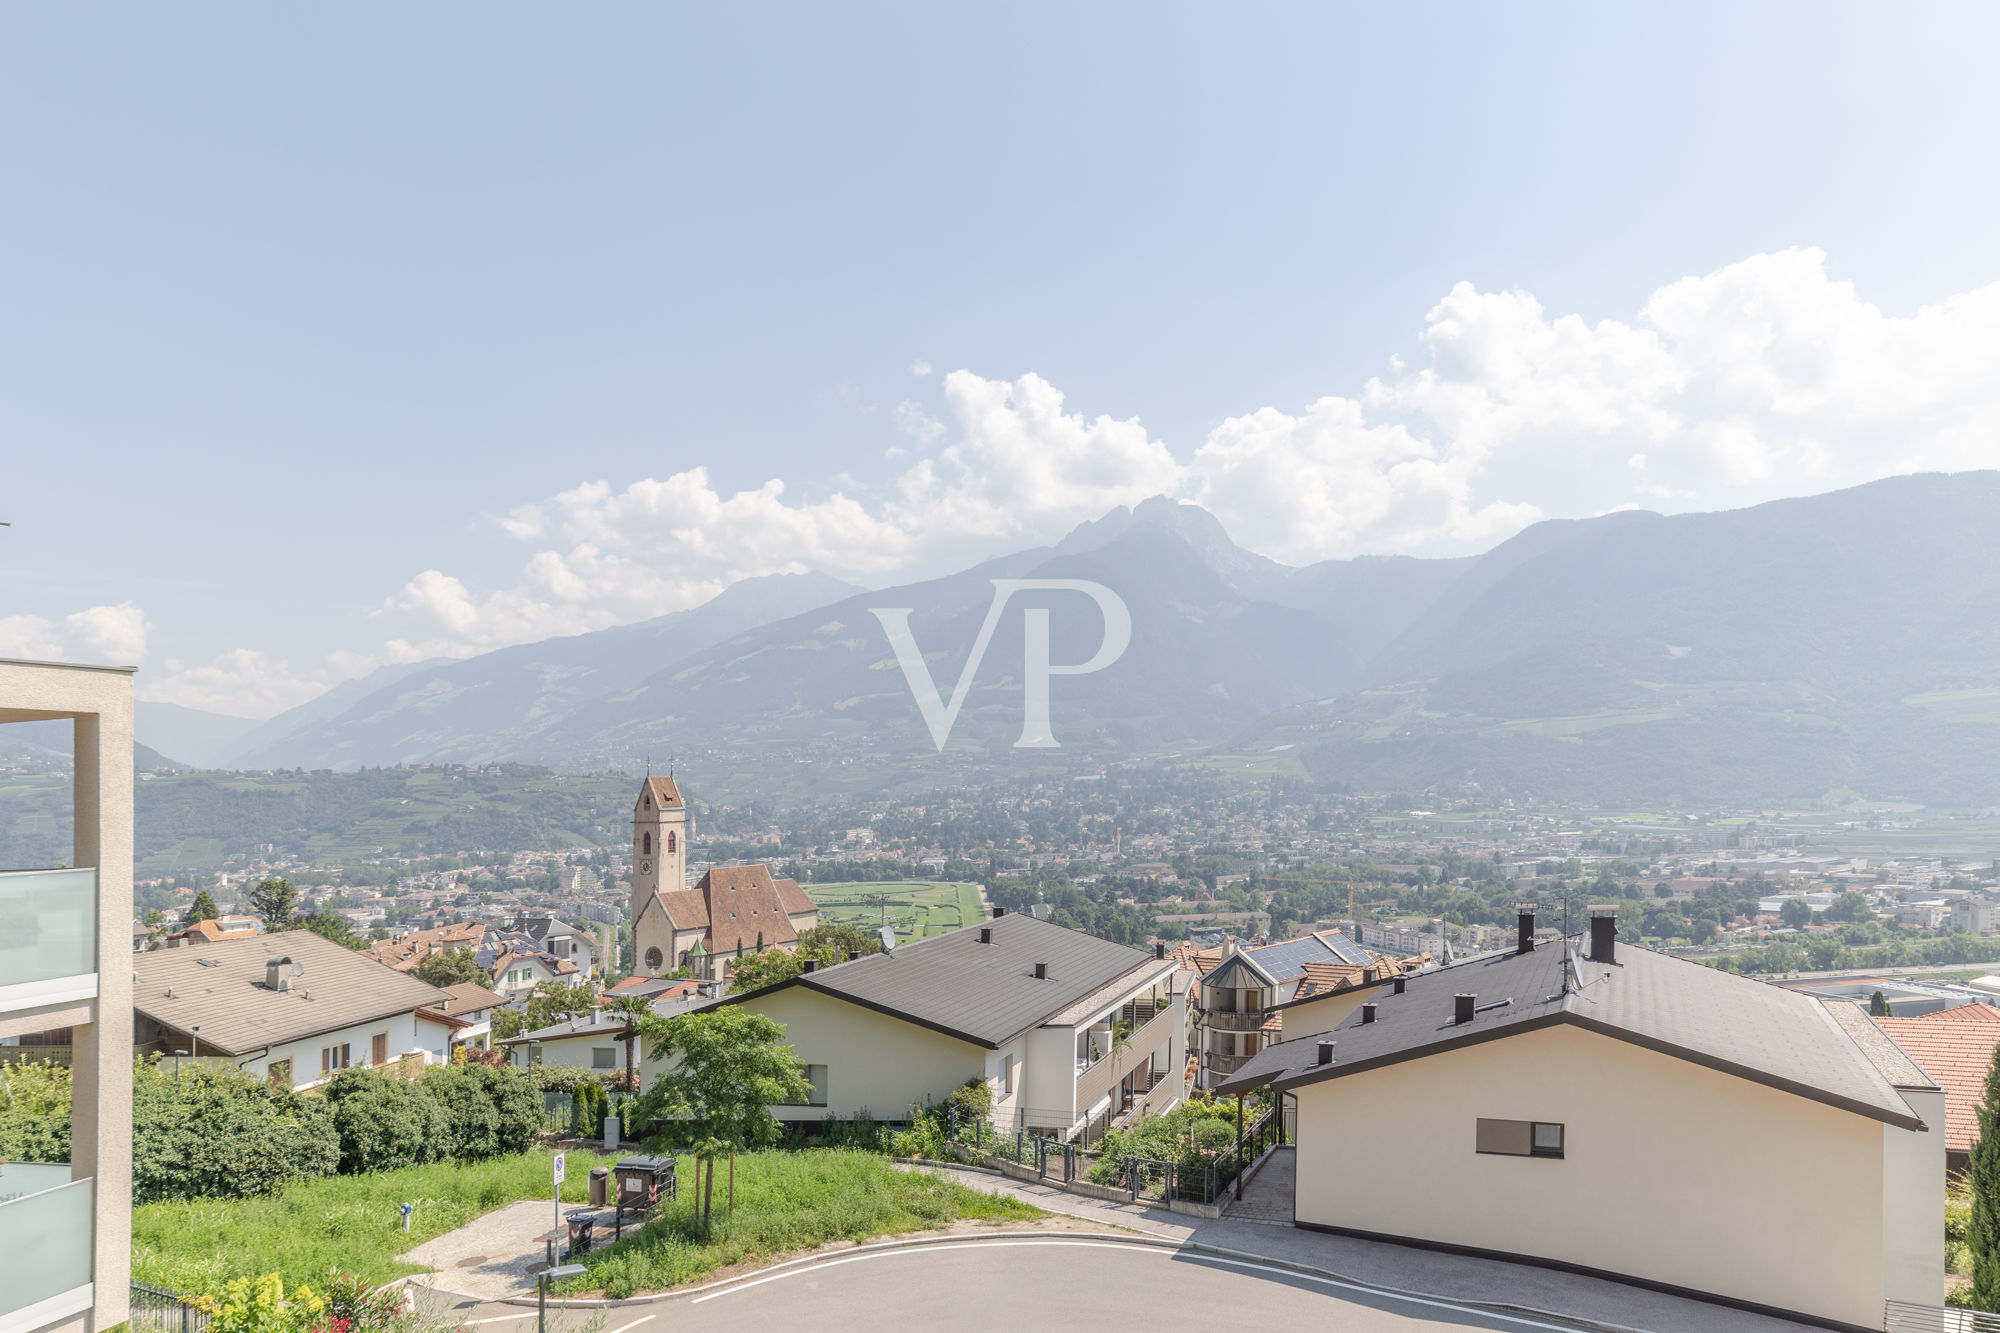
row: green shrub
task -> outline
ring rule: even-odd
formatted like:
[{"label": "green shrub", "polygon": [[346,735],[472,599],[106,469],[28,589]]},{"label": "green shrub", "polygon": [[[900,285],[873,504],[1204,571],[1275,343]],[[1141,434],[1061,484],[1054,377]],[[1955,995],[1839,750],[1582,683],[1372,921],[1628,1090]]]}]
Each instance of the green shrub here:
[{"label": "green shrub", "polygon": [[439,1156],[457,1159],[475,1159],[493,1156],[499,1149],[500,1116],[493,1100],[470,1066],[445,1066],[428,1070],[420,1081],[444,1114],[448,1127],[448,1138]]},{"label": "green shrub", "polygon": [[133,1195],[136,1202],[207,1197],[237,1197],[273,1192],[290,1182],[331,1174],[340,1162],[340,1143],[329,1106],[234,1072],[187,1068],[176,1081],[148,1060],[135,1068],[133,1124]]},{"label": "green shrub", "polygon": [[495,1109],[497,1119],[495,1152],[503,1154],[524,1152],[534,1145],[543,1123],[542,1095],[524,1074],[516,1069],[477,1064],[462,1067],[480,1083]]},{"label": "green shrub", "polygon": [[71,1068],[48,1060],[0,1066],[0,1161],[60,1163],[70,1161]]},{"label": "green shrub", "polygon": [[325,1099],[333,1109],[333,1122],[338,1133],[341,1171],[348,1172],[375,1171],[431,1162],[444,1155],[450,1144],[451,1124],[444,1109],[423,1082],[393,1079],[372,1071],[351,1069],[340,1072],[326,1086]]}]

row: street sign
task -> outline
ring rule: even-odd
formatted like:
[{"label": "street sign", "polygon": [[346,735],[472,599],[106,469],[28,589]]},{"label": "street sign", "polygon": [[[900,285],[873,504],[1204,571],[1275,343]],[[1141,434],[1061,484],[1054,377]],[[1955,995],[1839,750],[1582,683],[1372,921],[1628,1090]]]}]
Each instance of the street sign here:
[{"label": "street sign", "polygon": [[557,1152],[553,1159],[553,1179],[556,1184],[562,1184],[565,1178],[565,1153]]}]

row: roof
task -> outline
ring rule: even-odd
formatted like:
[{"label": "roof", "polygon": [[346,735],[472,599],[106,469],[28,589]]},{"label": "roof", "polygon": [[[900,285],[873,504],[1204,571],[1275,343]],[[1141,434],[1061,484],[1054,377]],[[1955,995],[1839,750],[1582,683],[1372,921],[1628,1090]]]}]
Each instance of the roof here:
[{"label": "roof", "polygon": [[[1173,961],[1021,914],[1011,914],[798,976],[762,990],[724,999],[725,1004],[795,986],[817,991],[995,1050],[1022,1032],[1045,1023],[1120,980],[1142,985],[1149,974],[1171,975]],[[1046,979],[1035,978],[1035,963],[1047,964]],[[991,943],[980,944],[980,930],[991,930]]]},{"label": "roof", "polygon": [[1290,980],[1302,974],[1307,963],[1318,962],[1364,964],[1372,961],[1375,954],[1334,931],[1310,933],[1294,939],[1276,942],[1246,951],[1276,981]]},{"label": "roof", "polygon": [[377,941],[369,946],[368,952],[375,960],[400,971],[414,970],[429,953],[457,947],[478,948],[485,938],[487,928],[484,924],[465,922],[412,932],[387,940]]},{"label": "roof", "polygon": [[657,895],[675,931],[703,930],[705,951],[714,954],[753,950],[762,946],[793,943],[798,936],[790,917],[817,911],[817,907],[793,880],[774,880],[765,864],[717,867],[705,873],[692,889],[662,892]]},{"label": "roof", "polygon": [[1942,1089],[1945,1095],[1945,1145],[1948,1152],[1969,1152],[1978,1135],[1976,1108],[1983,1099],[1985,1079],[2000,1045],[2000,1011],[1985,1004],[1970,1004],[1919,1016],[1877,1018],[1872,1021]]},{"label": "roof", "polygon": [[464,1012],[474,1012],[485,1009],[506,1006],[509,1002],[508,997],[476,983],[449,984],[442,989],[452,998],[446,1011],[454,1015]]},{"label": "roof", "polygon": [[[441,1003],[447,993],[303,929],[222,941],[198,948],[154,951],[133,956],[135,1010],[170,1029],[187,1034],[198,1024],[201,1047],[237,1055]],[[267,960],[282,957],[305,965],[288,992],[266,987]]]},{"label": "roof", "polygon": [[537,1030],[524,1032],[514,1037],[500,1040],[497,1045],[515,1045],[533,1041],[549,1041],[575,1037],[620,1038],[625,1030],[624,1021],[601,1010],[594,1009],[589,1012]]},{"label": "roof", "polygon": [[[1217,1090],[1225,1094],[1267,1085],[1281,1091],[1559,1024],[1569,1024],[1882,1121],[1921,1131],[1925,1125],[1855,1040],[1811,996],[1630,945],[1620,945],[1613,965],[1577,957],[1578,986],[1563,987],[1565,948],[1554,944],[1528,952],[1491,955],[1407,978],[1405,994],[1377,992],[1376,1021],[1365,1024],[1359,1012],[1314,1039],[1279,1043],[1257,1054]],[[1472,993],[1480,1009],[1470,1023],[1453,1023],[1454,995]],[[1336,1042],[1336,1062],[1318,1065],[1317,1048],[1322,1039]]]},{"label": "roof", "polygon": [[676,784],[671,776],[650,776],[642,783],[641,800],[650,795],[655,806],[666,809],[685,808]]},{"label": "roof", "polygon": [[216,919],[207,919],[196,922],[176,933],[176,938],[185,938],[191,943],[213,943],[221,941],[261,938],[263,933],[254,928],[224,929]]}]

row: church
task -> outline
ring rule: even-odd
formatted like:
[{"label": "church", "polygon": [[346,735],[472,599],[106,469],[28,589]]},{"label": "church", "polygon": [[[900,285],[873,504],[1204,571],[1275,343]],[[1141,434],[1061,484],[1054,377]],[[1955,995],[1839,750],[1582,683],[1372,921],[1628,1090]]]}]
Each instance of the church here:
[{"label": "church", "polygon": [[799,933],[817,924],[817,907],[793,879],[774,879],[764,864],[718,867],[706,872],[693,888],[686,887],[687,809],[673,777],[648,776],[642,785],[633,813],[631,916],[636,974],[662,976],[688,967],[697,979],[722,981],[735,958],[795,943]]}]

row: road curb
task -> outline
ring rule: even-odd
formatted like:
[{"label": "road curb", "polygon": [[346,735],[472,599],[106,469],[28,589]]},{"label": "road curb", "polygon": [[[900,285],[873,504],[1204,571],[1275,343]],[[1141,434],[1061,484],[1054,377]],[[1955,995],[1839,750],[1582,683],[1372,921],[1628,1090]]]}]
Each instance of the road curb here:
[{"label": "road curb", "polygon": [[[1002,1239],[1040,1241],[1055,1244],[1083,1241],[1118,1244],[1246,1263],[1340,1283],[1362,1293],[1388,1298],[1440,1303],[1465,1310],[1549,1322],[1594,1333],[1651,1333],[1645,1329],[1529,1306],[1396,1288],[1290,1260],[1191,1240],[1183,1241],[1134,1233],[1021,1231],[1013,1230],[884,1242],[807,1255],[741,1275],[696,1286],[620,1299],[552,1299],[551,1303],[567,1309],[611,1309],[668,1303],[723,1292],[742,1284],[786,1272],[806,1269],[864,1254],[937,1248]],[[483,1304],[535,1308],[536,1298],[530,1296],[482,1300]]]}]

